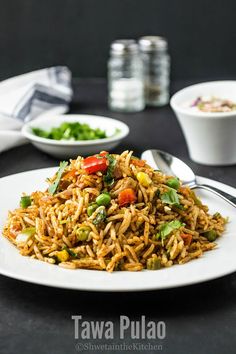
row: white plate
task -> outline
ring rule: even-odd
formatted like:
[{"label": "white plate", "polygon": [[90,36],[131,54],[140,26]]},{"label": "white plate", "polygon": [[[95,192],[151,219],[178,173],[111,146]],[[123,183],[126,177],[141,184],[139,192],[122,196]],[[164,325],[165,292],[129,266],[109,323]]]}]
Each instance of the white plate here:
[{"label": "white plate", "polygon": [[[230,218],[227,230],[223,237],[218,240],[218,248],[212,251],[205,253],[200,259],[194,260],[184,265],[176,265],[172,267],[156,271],[126,272],[120,272],[108,273],[104,271],[86,270],[68,270],[36,260],[21,256],[16,248],[6,239],[0,235],[0,273],[13,278],[38,284],[56,287],[82,290],[97,291],[139,291],[177,287],[201,282],[217,278],[231,273],[236,270],[236,216],[235,209],[212,194],[208,192],[199,191],[199,195],[202,199],[210,208],[213,213],[217,211]],[[7,211],[16,208],[19,204],[20,196],[22,192],[30,193],[35,190],[44,190],[46,187],[45,179],[50,176],[55,172],[55,168],[49,168],[25,172],[0,179],[0,189],[1,193],[0,204],[0,229],[1,231],[7,216]],[[236,196],[236,189],[215,181],[200,177],[198,177],[198,182],[210,184]]]},{"label": "white plate", "polygon": [[[106,117],[93,115],[81,114],[74,114],[58,115],[49,113],[41,116],[25,124],[22,129],[22,133],[24,137],[30,140],[32,144],[40,150],[58,158],[65,159],[76,157],[79,155],[83,156],[97,153],[104,150],[107,151],[114,149],[129,133],[129,127],[124,123],[118,120]],[[88,124],[92,129],[99,128],[105,131],[108,137],[103,139],[77,141],[69,140],[58,140],[48,139],[37,136],[32,132],[32,128],[35,127],[45,130],[50,130],[51,128],[60,126],[64,122],[79,122]]]}]

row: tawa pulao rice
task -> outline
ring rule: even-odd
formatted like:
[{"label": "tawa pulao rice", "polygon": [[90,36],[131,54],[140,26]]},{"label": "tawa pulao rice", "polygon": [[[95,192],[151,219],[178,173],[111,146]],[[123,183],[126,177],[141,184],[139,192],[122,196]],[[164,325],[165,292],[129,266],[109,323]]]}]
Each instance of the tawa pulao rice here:
[{"label": "tawa pulao rice", "polygon": [[[96,171],[86,168],[86,159],[79,157],[63,167],[60,172],[48,180],[50,187],[45,192],[37,191],[28,196],[29,204],[10,212],[3,233],[19,250],[22,255],[71,269],[81,268],[112,271],[116,270],[139,271],[143,269],[158,269],[176,264],[183,264],[202,255],[206,251],[211,250],[217,245],[213,241],[223,233],[227,220],[218,213],[210,215],[207,208],[188,187],[182,186],[178,180],[154,170],[143,161],[132,156],[132,152],[126,151],[120,155],[103,153],[99,156],[95,156],[100,164],[105,161],[106,165]],[[105,203],[96,203],[101,193]]]}]

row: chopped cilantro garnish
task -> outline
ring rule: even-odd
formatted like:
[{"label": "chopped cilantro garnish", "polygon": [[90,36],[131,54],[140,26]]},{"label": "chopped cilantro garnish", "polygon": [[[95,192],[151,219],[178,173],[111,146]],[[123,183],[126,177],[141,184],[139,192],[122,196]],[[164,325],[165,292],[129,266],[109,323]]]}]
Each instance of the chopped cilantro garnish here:
[{"label": "chopped cilantro garnish", "polygon": [[49,186],[48,191],[51,195],[55,194],[55,191],[56,193],[61,178],[63,173],[64,173],[66,166],[67,168],[68,162],[64,161],[60,163],[60,166],[58,171],[56,177],[55,181]]}]

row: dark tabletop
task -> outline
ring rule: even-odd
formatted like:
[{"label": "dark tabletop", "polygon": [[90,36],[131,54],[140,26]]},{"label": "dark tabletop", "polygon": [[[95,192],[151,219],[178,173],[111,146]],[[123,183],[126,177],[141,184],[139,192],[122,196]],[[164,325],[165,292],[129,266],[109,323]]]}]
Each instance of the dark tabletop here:
[{"label": "dark tabletop", "polygon": [[[204,353],[209,354],[236,353],[236,338],[235,334],[236,318],[236,275],[233,274],[220,279],[196,285],[174,289],[137,293],[93,293],[58,289],[35,285],[0,276],[0,354],[27,353],[45,354],[52,353],[62,354],[79,353],[77,345],[82,343],[84,350],[80,347],[80,352],[91,353],[114,353],[129,352],[151,353],[158,352],[173,354],[195,354]],[[189,159],[185,142],[179,126],[173,113],[168,106],[160,109],[147,109],[143,112],[132,114],[124,114],[111,112],[107,109],[106,96],[106,83],[102,80],[79,80],[74,82],[75,93],[70,112],[83,113],[88,113],[107,116],[119,119],[127,123],[130,127],[130,134],[115,151],[120,152],[125,149],[133,149],[136,155],[148,148],[158,148],[174,154],[186,161],[198,175],[206,176],[236,187],[236,167],[208,167],[195,164]],[[18,172],[57,165],[58,161],[42,153],[29,144],[5,152],[0,155],[0,178]],[[121,315],[126,315],[132,320],[140,320],[141,316],[145,316],[147,321],[164,321],[166,325],[166,339],[132,339],[128,335],[123,340],[119,338],[119,321]],[[82,315],[83,319],[87,321],[111,320],[114,324],[115,340],[80,340],[74,338],[74,322],[70,317],[74,315]],[[106,351],[104,348],[92,348],[90,344],[115,344],[120,346]],[[173,93],[191,82],[178,82],[172,88]],[[121,347],[122,342],[133,347]],[[149,347],[141,346],[149,343]],[[87,345],[90,349],[85,351]]]}]

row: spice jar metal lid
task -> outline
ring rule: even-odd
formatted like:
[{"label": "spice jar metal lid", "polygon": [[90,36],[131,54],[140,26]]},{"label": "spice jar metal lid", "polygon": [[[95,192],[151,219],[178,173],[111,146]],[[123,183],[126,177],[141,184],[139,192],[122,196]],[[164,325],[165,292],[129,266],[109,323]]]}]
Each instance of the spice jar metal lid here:
[{"label": "spice jar metal lid", "polygon": [[167,50],[168,46],[167,40],[163,37],[159,36],[144,36],[139,39],[139,47],[141,51],[146,52],[159,51],[163,51]]},{"label": "spice jar metal lid", "polygon": [[119,55],[123,55],[130,54],[138,53],[139,50],[138,45],[135,41],[136,40],[128,39],[119,39],[121,40],[117,40],[111,43],[111,51],[110,49],[111,54]]}]

